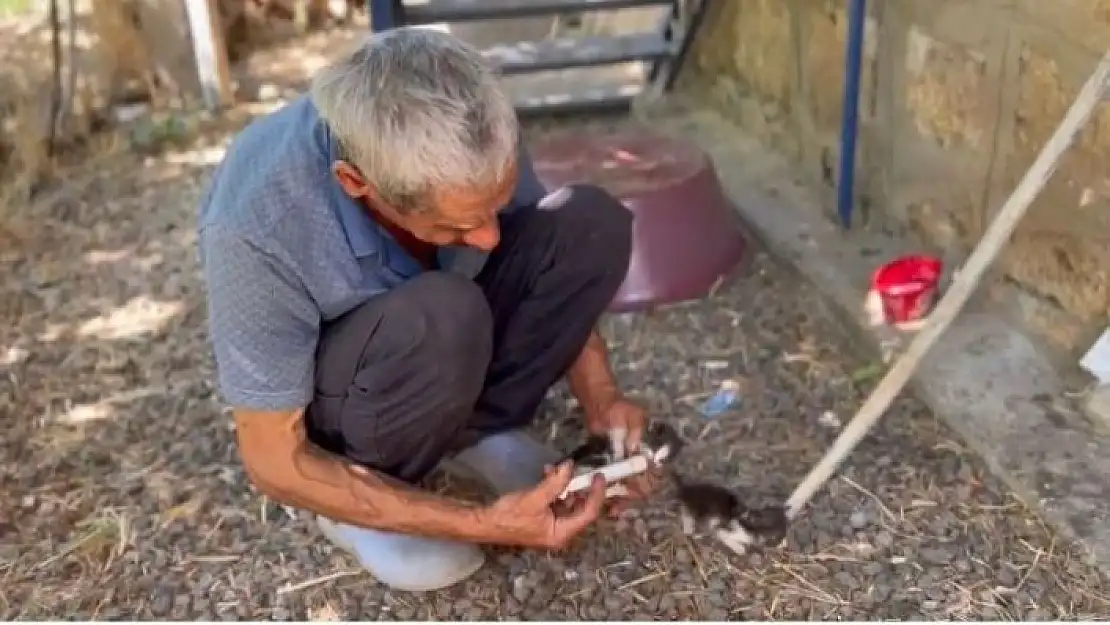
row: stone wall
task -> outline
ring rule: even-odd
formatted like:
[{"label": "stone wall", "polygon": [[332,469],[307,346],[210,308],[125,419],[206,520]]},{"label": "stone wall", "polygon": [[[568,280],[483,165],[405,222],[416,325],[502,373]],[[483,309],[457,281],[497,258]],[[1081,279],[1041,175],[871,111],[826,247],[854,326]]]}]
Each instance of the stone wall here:
[{"label": "stone wall", "polygon": [[[968,251],[1054,129],[1110,39],[1110,0],[871,0],[868,7],[858,163],[857,223],[870,228],[906,227],[938,249],[957,257]],[[834,206],[846,30],[846,0],[725,0],[717,2],[693,51],[684,84],[797,164],[800,178],[821,192],[827,209]],[[991,291],[1017,303],[1024,322],[1067,353],[1083,351],[1107,323],[1110,306],[1110,102],[1073,149],[1020,228],[1000,262],[1003,278]]]}]

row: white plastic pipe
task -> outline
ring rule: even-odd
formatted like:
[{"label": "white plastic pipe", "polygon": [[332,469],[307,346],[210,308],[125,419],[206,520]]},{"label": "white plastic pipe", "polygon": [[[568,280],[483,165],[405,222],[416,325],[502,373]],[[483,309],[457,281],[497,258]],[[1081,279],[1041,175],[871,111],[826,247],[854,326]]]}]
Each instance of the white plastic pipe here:
[{"label": "white plastic pipe", "polygon": [[[559,498],[565,498],[570,494],[589,489],[594,475],[602,475],[608,484],[644,473],[649,469],[649,459],[642,455],[634,456],[575,476]],[[620,493],[619,488],[611,492]]]}]

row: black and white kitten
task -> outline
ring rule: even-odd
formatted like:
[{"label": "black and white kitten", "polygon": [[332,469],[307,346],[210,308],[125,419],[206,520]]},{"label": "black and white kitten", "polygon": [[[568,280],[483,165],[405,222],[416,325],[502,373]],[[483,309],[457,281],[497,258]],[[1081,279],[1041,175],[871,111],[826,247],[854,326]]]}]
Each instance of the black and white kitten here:
[{"label": "black and white kitten", "polygon": [[[665,422],[654,422],[648,427],[641,442],[641,452],[657,466],[670,461],[683,449],[684,442],[675,429]],[[624,458],[624,449],[616,444],[613,438],[595,435],[590,435],[584,443],[566,455],[563,460],[572,460],[577,467],[595,469],[618,461]]]},{"label": "black and white kitten", "polygon": [[[590,472],[623,459],[624,455],[623,446],[617,443],[618,438],[590,435],[585,442],[565,456],[563,460],[571,460],[575,465],[575,474],[582,474]],[[653,422],[644,434],[640,447],[640,453],[647,457],[652,465],[659,466],[674,459],[684,445],[683,440],[671,426],[663,422]],[[627,495],[627,491],[622,484],[611,484],[606,491],[606,497],[617,497]]]},{"label": "black and white kitten", "polygon": [[641,447],[643,451],[656,466],[660,466],[666,463],[672,462],[685,446],[685,442],[674,428],[663,422],[654,422],[648,429],[643,438]]},{"label": "black and white kitten", "polygon": [[671,475],[677,486],[680,505],[680,520],[683,532],[688,535],[703,533],[712,534],[737,555],[744,555],[749,546],[779,545],[785,538],[788,523],[784,509],[779,508],[753,509],[746,506],[734,492],[722,486],[705,482],[687,482],[672,470]]}]

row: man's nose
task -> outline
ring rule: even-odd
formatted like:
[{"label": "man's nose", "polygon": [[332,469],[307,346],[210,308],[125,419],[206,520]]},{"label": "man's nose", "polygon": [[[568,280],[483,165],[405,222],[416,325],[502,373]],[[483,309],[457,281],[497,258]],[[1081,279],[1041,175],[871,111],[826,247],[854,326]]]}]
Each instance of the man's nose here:
[{"label": "man's nose", "polygon": [[495,222],[468,232],[463,236],[463,240],[466,245],[487,252],[491,251],[498,245],[500,238],[500,232],[496,220]]}]

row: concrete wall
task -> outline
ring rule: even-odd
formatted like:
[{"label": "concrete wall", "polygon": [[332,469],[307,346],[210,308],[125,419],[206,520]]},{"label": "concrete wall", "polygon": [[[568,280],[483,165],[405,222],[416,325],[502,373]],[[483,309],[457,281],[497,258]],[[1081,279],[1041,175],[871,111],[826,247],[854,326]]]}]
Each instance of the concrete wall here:
[{"label": "concrete wall", "polygon": [[[1110,40],[1110,0],[871,0],[869,6],[859,162],[857,212],[867,228],[908,228],[935,246],[958,257],[972,246],[1055,127]],[[725,0],[718,2],[694,50],[684,84],[762,139],[797,162],[801,178],[822,193],[831,211],[834,201],[846,29],[846,0]],[[1000,264],[1005,277],[992,291],[1016,302],[1025,322],[1065,352],[1083,351],[1107,322],[1110,305],[1110,104],[1106,106],[1073,150],[1023,224]]]}]

